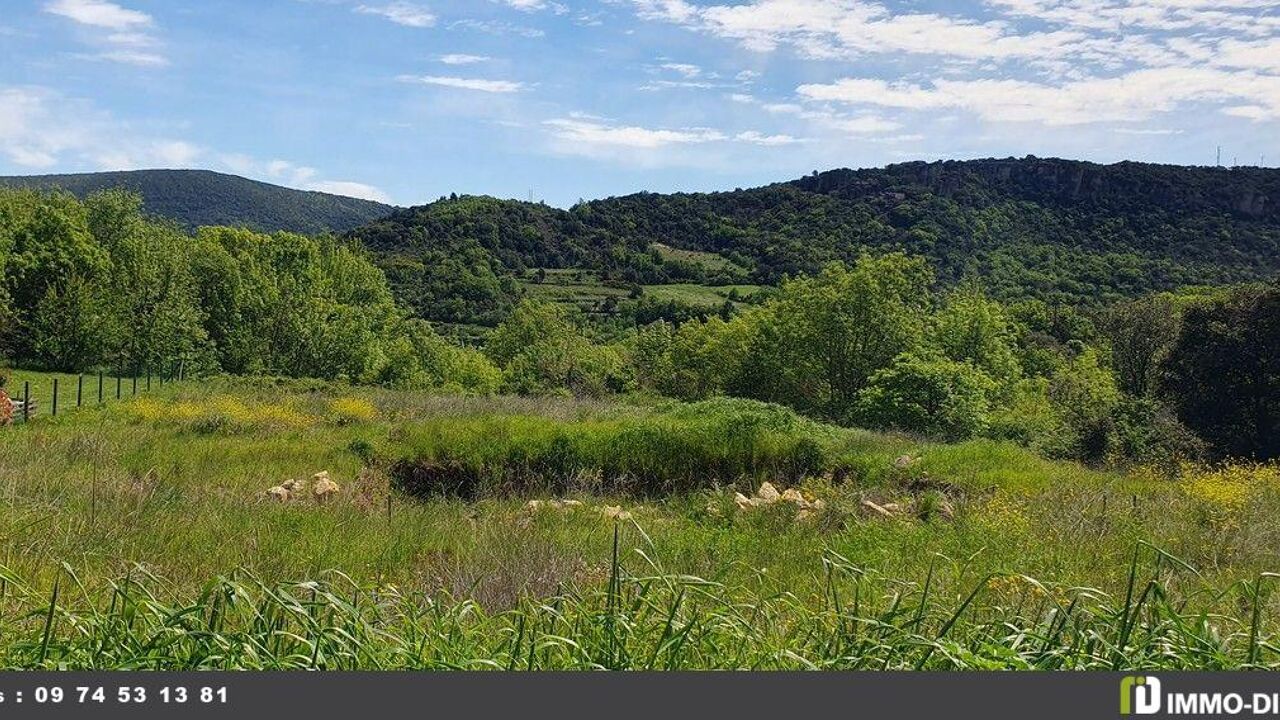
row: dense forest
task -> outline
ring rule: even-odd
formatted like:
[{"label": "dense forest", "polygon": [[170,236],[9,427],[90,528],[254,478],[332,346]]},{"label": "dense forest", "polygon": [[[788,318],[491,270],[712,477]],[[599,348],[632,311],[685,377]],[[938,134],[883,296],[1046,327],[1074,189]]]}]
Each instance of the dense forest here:
[{"label": "dense forest", "polygon": [[270,232],[281,230],[310,234],[328,231],[343,232],[389,214],[394,208],[381,203],[326,193],[297,190],[230,175],[201,170],[141,170],[59,175],[0,177],[0,187],[65,190],[82,198],[105,189],[125,189],[141,197],[144,209],[148,214],[173,220],[188,229],[215,225],[248,227],[255,230]]},{"label": "dense forest", "polygon": [[[867,250],[898,251],[927,258],[945,285],[979,276],[993,296],[1009,300],[1031,298],[1075,304],[1099,304],[1185,286],[1267,279],[1280,268],[1280,171],[1254,168],[1198,168],[1124,163],[1108,166],[1072,161],[1029,159],[903,164],[875,170],[838,170],[761,188],[718,193],[642,194],[580,203],[565,211],[538,204],[473,197],[453,197],[397,212],[349,233],[374,252],[397,292],[417,314],[427,319],[492,325],[518,297],[519,287],[510,280],[533,268],[585,268],[618,286],[671,283],[776,285],[785,277],[814,273],[831,261],[853,262]],[[714,254],[727,261],[714,267],[664,256],[653,248],[657,244]]]}]

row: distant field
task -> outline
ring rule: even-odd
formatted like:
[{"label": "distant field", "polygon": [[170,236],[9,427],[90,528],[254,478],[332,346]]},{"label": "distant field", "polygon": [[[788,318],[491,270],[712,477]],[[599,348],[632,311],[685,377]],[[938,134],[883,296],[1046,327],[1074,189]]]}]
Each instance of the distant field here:
[{"label": "distant field", "polygon": [[678,260],[701,265],[709,270],[720,270],[732,268],[745,272],[745,269],[722,256],[716,253],[676,248],[660,243],[653,243],[652,247],[665,259]]},{"label": "distant field", "polygon": [[[816,424],[775,406],[726,399],[701,403],[439,396],[303,381],[230,378],[167,385],[137,398],[0,430],[0,667],[242,668],[1008,668],[1179,668],[1280,667],[1277,595],[1258,573],[1274,569],[1275,519],[1280,508],[1280,473],[1250,467],[1174,480],[1091,470],[989,440],[947,445]],[[267,488],[328,471],[341,490],[322,504],[304,489],[286,503],[267,497]],[[790,494],[771,500],[765,481]]]},{"label": "distant field", "polygon": [[[543,280],[539,282],[532,280],[533,274],[528,274],[521,282],[523,288],[532,296],[555,301],[574,304],[586,312],[601,312],[604,302],[610,298],[619,301],[630,299],[630,289],[606,285],[593,273],[577,270],[548,269]],[[660,300],[671,300],[698,307],[709,308],[720,307],[735,290],[740,300],[744,300],[762,289],[762,286],[745,284],[717,286],[689,284],[642,285],[643,295]],[[693,253],[703,255],[710,253]]]},{"label": "distant field", "polygon": [[646,294],[655,298],[665,300],[674,300],[692,305],[708,307],[719,306],[729,299],[732,292],[736,290],[740,300],[743,300],[761,289],[759,285],[739,285],[711,286],[688,284],[673,284],[669,285],[649,285],[643,286]]}]

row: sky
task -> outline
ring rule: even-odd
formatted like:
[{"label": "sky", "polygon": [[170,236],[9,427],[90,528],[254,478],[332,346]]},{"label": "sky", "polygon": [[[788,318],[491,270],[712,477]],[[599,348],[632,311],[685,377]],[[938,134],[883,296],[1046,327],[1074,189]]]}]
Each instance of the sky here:
[{"label": "sky", "polygon": [[1223,164],[1280,165],[1280,0],[576,0],[0,0],[0,175],[154,168],[206,168],[289,186],[412,205],[455,192],[544,201],[555,205],[634,192],[713,191],[760,185],[837,167],[870,167],[905,161],[1020,156],[1213,165],[1220,146]]}]

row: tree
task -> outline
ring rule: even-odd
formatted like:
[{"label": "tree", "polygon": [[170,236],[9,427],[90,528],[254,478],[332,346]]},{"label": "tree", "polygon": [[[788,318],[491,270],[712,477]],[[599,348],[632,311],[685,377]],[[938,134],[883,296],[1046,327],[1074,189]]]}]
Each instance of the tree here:
[{"label": "tree", "polygon": [[567,309],[563,305],[526,298],[515,309],[510,317],[494,330],[485,351],[504,370],[504,386],[510,391],[524,393],[544,393],[561,390],[587,395],[597,395],[621,386],[622,357],[615,349],[594,345],[579,333]]},{"label": "tree", "polygon": [[100,362],[110,335],[107,305],[91,284],[74,275],[46,288],[45,295],[33,308],[28,326],[31,351],[45,365],[54,369],[71,372],[80,372]]},{"label": "tree", "polygon": [[776,392],[758,388],[749,396],[776,395],[776,399],[798,409],[831,418],[846,417],[859,392],[868,384],[873,374],[893,362],[895,357],[920,345],[930,304],[932,273],[922,259],[897,254],[861,257],[852,268],[837,263],[826,266],[819,275],[788,281],[769,304],[771,331],[777,335],[770,348],[758,348],[777,356],[774,365],[779,369]]},{"label": "tree", "polygon": [[1280,458],[1280,284],[1264,289],[1253,288],[1237,291],[1227,298],[1194,305],[1185,311],[1181,331],[1161,369],[1160,390],[1176,411],[1180,420],[1207,441],[1219,456],[1252,457],[1263,460]]},{"label": "tree", "polygon": [[1158,367],[1177,338],[1179,321],[1176,308],[1168,296],[1156,295],[1114,305],[1100,313],[1096,326],[1109,345],[1112,365],[1118,386],[1124,392],[1134,398],[1147,398],[1153,390]]},{"label": "tree", "polygon": [[891,365],[875,373],[866,387],[859,394],[853,418],[860,423],[875,428],[911,431],[950,440],[970,438],[984,432],[990,423],[990,395],[995,389],[995,383],[973,365],[936,356],[931,357],[913,354],[902,354]]},{"label": "tree", "polygon": [[1114,415],[1122,400],[1113,375],[1102,362],[1096,349],[1089,348],[1063,366],[1052,379],[1050,385],[1050,397],[1062,423],[1062,430],[1046,448],[1052,453],[1098,462],[1106,459],[1114,443]]},{"label": "tree", "polygon": [[977,283],[966,283],[948,295],[942,307],[934,319],[930,340],[950,360],[969,363],[997,382],[1002,396],[1010,397],[1022,373],[1016,350],[1017,336],[1012,322],[1002,305],[988,298]]}]

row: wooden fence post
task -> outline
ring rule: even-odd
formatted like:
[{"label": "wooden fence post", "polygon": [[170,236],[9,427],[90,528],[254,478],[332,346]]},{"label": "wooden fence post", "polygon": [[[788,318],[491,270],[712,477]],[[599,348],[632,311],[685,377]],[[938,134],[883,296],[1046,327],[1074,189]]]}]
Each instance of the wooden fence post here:
[{"label": "wooden fence post", "polygon": [[122,378],[117,375],[116,392],[116,399],[119,400],[121,399],[121,394]]},{"label": "wooden fence post", "polygon": [[55,377],[53,381],[52,408],[52,416],[56,417],[58,407],[59,383],[59,379]]},{"label": "wooden fence post", "polygon": [[29,381],[24,381],[23,402],[23,419],[24,423],[29,422],[30,398],[30,385]]},{"label": "wooden fence post", "polygon": [[103,402],[103,390],[104,374],[101,370],[98,375],[98,403],[100,406]]}]

